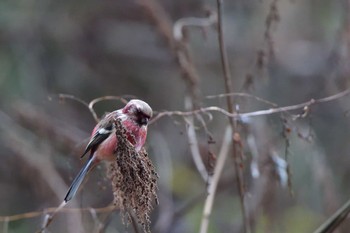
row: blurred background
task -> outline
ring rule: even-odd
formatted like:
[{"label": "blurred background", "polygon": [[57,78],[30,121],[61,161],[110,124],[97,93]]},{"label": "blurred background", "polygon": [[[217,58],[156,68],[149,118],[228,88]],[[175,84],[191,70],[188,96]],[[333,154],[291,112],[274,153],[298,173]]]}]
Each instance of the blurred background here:
[{"label": "blurred background", "polygon": [[[225,90],[216,25],[186,28],[180,48],[175,45],[171,34],[173,25],[180,19],[190,17],[205,18],[217,12],[216,1],[182,0],[97,1],[1,0],[0,5],[0,214],[0,232],[34,232],[40,229],[46,209],[60,204],[72,180],[84,163],[79,157],[87,142],[95,122],[87,107],[76,101],[58,98],[59,93],[69,94],[87,102],[95,98],[108,95],[137,97],[149,103],[156,112],[177,110],[182,111],[197,107],[217,106],[227,110],[226,98],[205,98],[209,95],[224,94]],[[238,130],[241,140],[240,173],[244,184],[247,218],[253,232],[312,232],[350,197],[349,179],[350,169],[349,96],[325,103],[313,105],[304,117],[297,117],[303,110],[246,118],[238,120]],[[223,2],[223,28],[232,75],[233,91],[259,96],[279,106],[286,106],[332,95],[347,89],[349,85],[350,24],[349,11],[350,2],[343,0],[302,1],[284,0],[257,1],[237,0]],[[207,170],[211,176],[221,146],[228,120],[222,113],[212,113],[212,118],[202,114],[205,124],[196,118],[193,123],[178,116],[160,118],[149,126],[147,148],[159,174],[159,204],[152,213],[151,232],[199,232],[208,183],[198,172],[190,145],[198,148]],[[97,213],[93,209],[107,206],[113,199],[110,182],[105,175],[105,166],[101,165],[93,171],[77,197],[67,208],[80,208],[84,210],[59,213],[48,228],[48,232],[134,232],[133,228],[124,226],[119,212],[102,211]],[[243,232],[242,213],[235,175],[235,163],[230,149],[218,186],[210,219],[208,232]],[[247,112],[271,108],[271,105],[249,97],[234,98],[238,112]],[[99,116],[123,106],[122,102],[110,100],[97,103],[95,109]],[[192,76],[188,74],[178,59],[179,51],[189,53]],[[195,126],[197,143],[189,142],[188,133]],[[344,223],[338,232],[348,232],[349,223]],[[14,216],[35,211],[43,212],[38,214]],[[189,77],[198,77],[191,84]]]}]

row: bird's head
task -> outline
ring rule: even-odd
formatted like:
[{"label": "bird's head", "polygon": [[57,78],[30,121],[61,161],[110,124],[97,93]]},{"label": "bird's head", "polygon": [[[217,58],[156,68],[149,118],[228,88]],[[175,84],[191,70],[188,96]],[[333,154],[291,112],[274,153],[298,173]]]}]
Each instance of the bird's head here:
[{"label": "bird's head", "polygon": [[150,106],[145,102],[141,100],[135,99],[131,99],[123,109],[122,112],[125,114],[131,119],[141,126],[147,126],[149,119],[153,116],[153,112]]}]

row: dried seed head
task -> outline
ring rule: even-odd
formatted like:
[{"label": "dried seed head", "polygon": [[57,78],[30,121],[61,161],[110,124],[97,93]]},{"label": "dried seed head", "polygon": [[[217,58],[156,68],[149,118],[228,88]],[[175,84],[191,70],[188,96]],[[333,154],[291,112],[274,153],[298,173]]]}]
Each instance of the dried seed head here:
[{"label": "dried seed head", "polygon": [[108,175],[112,183],[112,186],[114,198],[114,204],[120,208],[123,214],[123,221],[125,224],[125,220],[129,221],[131,217],[129,211],[133,212],[138,221],[143,227],[145,232],[150,232],[150,213],[153,208],[152,203],[153,198],[158,203],[156,191],[157,189],[157,180],[158,176],[152,163],[144,147],[140,152],[136,152],[132,144],[127,140],[126,131],[119,120],[116,120],[115,122],[118,145],[115,151],[115,161],[111,162],[109,166]]}]

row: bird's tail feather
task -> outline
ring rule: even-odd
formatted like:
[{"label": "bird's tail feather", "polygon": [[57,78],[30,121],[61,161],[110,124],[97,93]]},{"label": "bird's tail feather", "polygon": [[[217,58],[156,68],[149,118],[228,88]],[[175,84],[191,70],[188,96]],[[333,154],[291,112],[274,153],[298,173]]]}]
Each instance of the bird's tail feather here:
[{"label": "bird's tail feather", "polygon": [[91,169],[94,165],[94,157],[90,157],[86,164],[85,165],[80,171],[73,181],[64,199],[66,203],[72,199],[76,194],[86,175]]}]

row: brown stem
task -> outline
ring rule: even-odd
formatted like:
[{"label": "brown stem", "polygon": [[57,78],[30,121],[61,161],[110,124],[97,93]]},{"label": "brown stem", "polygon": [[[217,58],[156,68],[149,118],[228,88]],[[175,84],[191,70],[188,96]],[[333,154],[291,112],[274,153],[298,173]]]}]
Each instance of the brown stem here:
[{"label": "brown stem", "polygon": [[[232,136],[233,144],[232,142],[233,149],[233,153],[235,168],[236,184],[239,191],[240,201],[241,208],[244,225],[244,232],[250,232],[248,220],[246,216],[246,212],[244,196],[244,184],[240,166],[239,155],[238,151],[240,151],[234,138],[237,133],[237,122],[233,118],[229,118],[229,122],[232,130]],[[231,74],[228,61],[227,51],[225,45],[223,30],[223,24],[222,20],[223,10],[223,0],[217,0],[218,18],[218,36],[220,51],[221,62],[223,71],[224,71],[224,75],[225,89],[226,93],[232,93],[233,91]],[[234,112],[233,105],[233,101],[231,96],[226,96],[227,106],[228,111],[232,114]]]}]

